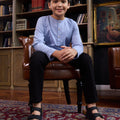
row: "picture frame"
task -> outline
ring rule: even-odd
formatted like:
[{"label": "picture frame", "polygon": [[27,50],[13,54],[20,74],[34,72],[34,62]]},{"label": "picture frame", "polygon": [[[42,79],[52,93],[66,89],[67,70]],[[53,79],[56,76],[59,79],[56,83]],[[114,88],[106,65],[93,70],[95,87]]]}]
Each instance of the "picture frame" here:
[{"label": "picture frame", "polygon": [[95,44],[100,45],[120,45],[120,2],[111,2],[107,3],[97,4],[94,6],[94,36]]}]

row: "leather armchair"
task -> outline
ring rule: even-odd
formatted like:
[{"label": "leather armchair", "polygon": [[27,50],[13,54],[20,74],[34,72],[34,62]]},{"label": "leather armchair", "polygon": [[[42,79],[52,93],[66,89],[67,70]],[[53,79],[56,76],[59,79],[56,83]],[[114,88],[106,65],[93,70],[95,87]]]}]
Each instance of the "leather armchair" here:
[{"label": "leather armchair", "polygon": [[110,85],[111,89],[120,89],[120,47],[110,47],[109,49],[108,47],[108,52],[109,66],[109,73]]},{"label": "leather armchair", "polygon": [[[69,90],[68,81],[72,79],[76,79],[77,81],[77,96],[78,96],[77,98],[78,112],[81,112],[82,98],[82,84],[80,79],[80,75],[79,71],[74,68],[68,64],[61,63],[60,61],[53,61],[51,62],[46,66],[44,74],[44,79],[47,80],[63,80],[64,89],[66,97],[67,103],[69,104],[71,103],[70,99]],[[22,64],[23,68],[23,77],[25,80],[29,80],[29,59],[31,55],[34,51],[33,46],[32,48],[33,38],[26,37],[22,36],[23,37],[19,37],[19,39],[23,46],[24,51],[24,55],[23,66]]]}]

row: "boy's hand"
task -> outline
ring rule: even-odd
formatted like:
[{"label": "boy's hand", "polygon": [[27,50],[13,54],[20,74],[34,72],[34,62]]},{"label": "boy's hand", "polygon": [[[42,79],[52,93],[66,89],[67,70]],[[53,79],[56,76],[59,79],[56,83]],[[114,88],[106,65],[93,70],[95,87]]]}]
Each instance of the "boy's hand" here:
[{"label": "boy's hand", "polygon": [[57,49],[52,55],[62,62],[65,63],[67,63],[74,59],[74,57],[77,55],[77,51],[74,49],[70,47],[62,46],[60,47],[63,48],[63,49],[59,51]]}]

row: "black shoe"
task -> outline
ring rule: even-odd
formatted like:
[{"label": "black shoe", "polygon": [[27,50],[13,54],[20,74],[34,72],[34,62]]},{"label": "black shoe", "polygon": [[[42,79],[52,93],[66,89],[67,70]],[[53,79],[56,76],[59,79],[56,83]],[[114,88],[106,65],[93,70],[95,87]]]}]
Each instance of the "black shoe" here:
[{"label": "black shoe", "polygon": [[96,107],[92,107],[88,108],[86,105],[86,110],[87,110],[86,114],[86,118],[90,120],[95,120],[97,116],[98,117],[104,118],[103,117],[100,113],[92,113],[93,110],[97,109],[97,110],[99,109],[95,106]]},{"label": "black shoe", "polygon": [[31,113],[35,111],[41,112],[40,113],[40,115],[36,115],[32,114],[29,116],[28,115],[28,120],[36,119],[41,120],[42,120],[42,108],[35,107],[31,106],[30,110],[31,108]]}]

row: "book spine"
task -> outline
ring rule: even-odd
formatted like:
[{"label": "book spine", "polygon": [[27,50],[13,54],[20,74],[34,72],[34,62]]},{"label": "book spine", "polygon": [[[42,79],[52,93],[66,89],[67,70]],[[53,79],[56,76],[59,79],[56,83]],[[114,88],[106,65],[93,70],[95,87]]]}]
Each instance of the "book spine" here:
[{"label": "book spine", "polygon": [[32,11],[39,11],[44,9],[45,5],[45,0],[32,0]]},{"label": "book spine", "polygon": [[44,10],[45,6],[45,0],[41,0],[43,1],[42,3],[42,7]]},{"label": "book spine", "polygon": [[80,23],[83,23],[83,21],[85,14],[83,14],[81,19]]},{"label": "book spine", "polygon": [[42,1],[44,0],[37,0],[37,7],[38,11],[41,10],[43,10],[43,6],[42,3],[43,5]]},{"label": "book spine", "polygon": [[11,21],[7,21],[5,26],[4,31],[12,30],[12,22]]},{"label": "book spine", "polygon": [[3,47],[7,47],[8,45],[8,38],[5,38],[3,41]]},{"label": "book spine", "polygon": [[37,11],[37,0],[32,0],[32,11]]}]

